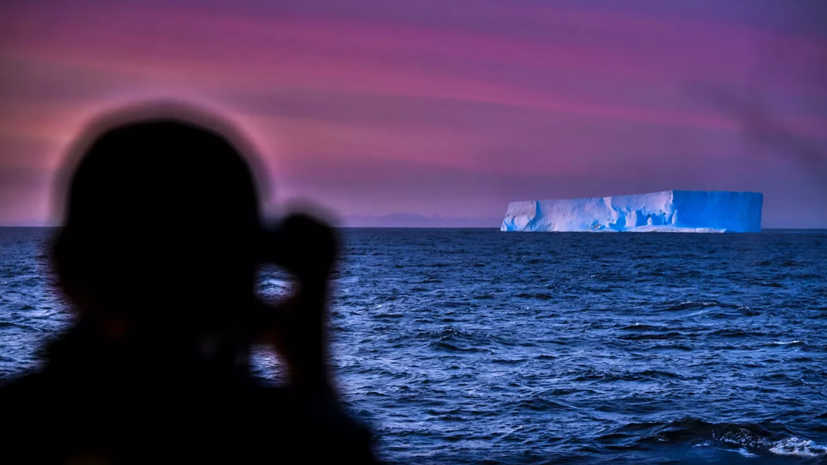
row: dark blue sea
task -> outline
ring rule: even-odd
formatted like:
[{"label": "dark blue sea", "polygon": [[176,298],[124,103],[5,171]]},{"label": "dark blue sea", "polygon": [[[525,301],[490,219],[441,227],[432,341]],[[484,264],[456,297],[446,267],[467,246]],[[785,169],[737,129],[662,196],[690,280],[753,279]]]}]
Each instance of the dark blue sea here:
[{"label": "dark blue sea", "polygon": [[[380,456],[392,463],[460,464],[481,463],[745,463],[827,463],[827,232],[777,231],[743,235],[630,233],[618,234],[550,233],[503,233],[493,230],[345,229],[345,247],[331,318],[336,370],[349,410],[372,424],[380,437]],[[0,378],[37,367],[36,345],[73,319],[59,295],[52,287],[44,250],[49,229],[0,229]],[[260,293],[270,296],[285,292],[291,284],[275,270],[262,271]],[[259,350],[256,373],[278,381],[278,360]]]}]

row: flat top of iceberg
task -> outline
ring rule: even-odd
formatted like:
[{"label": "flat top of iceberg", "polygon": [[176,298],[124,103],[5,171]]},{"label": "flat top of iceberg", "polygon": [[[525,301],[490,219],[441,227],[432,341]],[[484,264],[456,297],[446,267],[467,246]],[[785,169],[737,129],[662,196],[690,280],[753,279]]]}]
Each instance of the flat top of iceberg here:
[{"label": "flat top of iceberg", "polygon": [[[634,194],[618,194],[606,196],[586,197],[564,198],[555,199],[535,200],[541,202],[579,201],[587,200],[604,199],[638,198],[654,196],[671,195],[675,193],[682,194],[726,194],[751,195],[764,196],[759,192],[746,191],[704,190],[666,190],[664,191],[657,191],[648,193]],[[533,202],[531,199],[524,201],[515,201],[510,203]]]}]

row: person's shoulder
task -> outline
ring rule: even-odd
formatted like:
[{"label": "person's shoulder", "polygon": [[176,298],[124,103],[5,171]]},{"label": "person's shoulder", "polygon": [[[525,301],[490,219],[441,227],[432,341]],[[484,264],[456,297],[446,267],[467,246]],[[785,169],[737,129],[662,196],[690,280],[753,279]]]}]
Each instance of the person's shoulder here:
[{"label": "person's shoulder", "polygon": [[37,437],[43,433],[41,425],[44,421],[44,414],[48,412],[49,397],[47,384],[42,373],[37,372],[20,375],[3,381],[0,385],[0,449],[13,456],[13,450],[21,448],[27,437]]},{"label": "person's shoulder", "polygon": [[35,399],[41,398],[44,390],[48,388],[48,383],[44,381],[45,375],[41,372],[31,372],[4,379],[0,384],[0,412],[7,413],[11,413],[19,409],[25,408],[26,405]]},{"label": "person's shoulder", "polygon": [[52,429],[48,426],[55,424],[60,418],[76,411],[84,405],[86,399],[90,394],[87,389],[46,364],[40,369],[19,375],[0,382],[0,428],[13,427],[15,434],[25,434],[26,429],[41,430],[43,434]]}]

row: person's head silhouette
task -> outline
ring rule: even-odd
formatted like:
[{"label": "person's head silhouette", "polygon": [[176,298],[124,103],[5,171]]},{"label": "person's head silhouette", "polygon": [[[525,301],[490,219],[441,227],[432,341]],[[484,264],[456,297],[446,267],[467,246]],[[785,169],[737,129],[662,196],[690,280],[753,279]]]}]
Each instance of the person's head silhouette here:
[{"label": "person's head silhouette", "polygon": [[167,105],[119,118],[107,117],[104,130],[97,126],[74,166],[66,196],[64,226],[54,243],[52,256],[59,282],[84,319],[95,322],[107,337],[126,341],[153,365],[179,369],[184,365],[225,370],[244,366],[250,339],[248,322],[256,267],[260,262],[261,229],[256,184],[247,160],[224,134],[232,132],[225,124],[221,134],[214,129],[222,126],[209,116]]}]

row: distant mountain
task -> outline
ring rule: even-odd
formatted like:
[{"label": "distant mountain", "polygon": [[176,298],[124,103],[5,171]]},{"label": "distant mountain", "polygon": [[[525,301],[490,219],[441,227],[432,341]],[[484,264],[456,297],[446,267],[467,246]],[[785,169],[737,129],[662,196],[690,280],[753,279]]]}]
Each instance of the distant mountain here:
[{"label": "distant mountain", "polygon": [[345,218],[344,227],[387,227],[410,228],[460,228],[464,227],[473,228],[499,228],[502,222],[502,218],[447,218],[434,215],[428,216],[410,213],[394,213],[390,214],[377,216],[371,215],[352,215]]},{"label": "distant mountain", "polygon": [[48,221],[42,220],[32,219],[34,220],[15,221],[5,222],[0,222],[0,227],[54,227],[54,224]]},{"label": "distant mountain", "polygon": [[[502,223],[502,218],[497,217],[487,218],[483,217],[477,218],[448,218],[435,215],[431,216],[409,213],[393,213],[385,215],[353,215],[345,217],[343,223],[343,227],[374,227],[405,228],[488,228],[499,229]],[[48,222],[32,220],[27,221],[0,223],[0,227],[46,227],[55,226]]]}]

